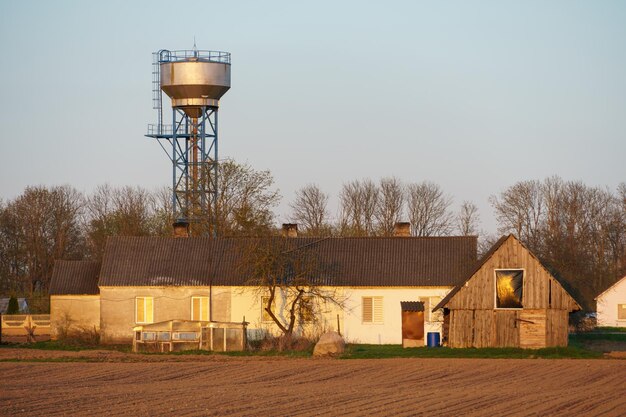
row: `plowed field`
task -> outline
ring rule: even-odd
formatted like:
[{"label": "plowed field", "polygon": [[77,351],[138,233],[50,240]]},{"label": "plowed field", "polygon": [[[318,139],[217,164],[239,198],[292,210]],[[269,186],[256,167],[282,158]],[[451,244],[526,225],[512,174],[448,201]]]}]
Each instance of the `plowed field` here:
[{"label": "plowed field", "polygon": [[328,359],[240,358],[216,356],[178,357],[183,362],[174,362],[170,358],[126,361],[125,356],[114,356],[101,362],[0,362],[0,415],[183,415],[486,415],[626,415],[626,360],[534,360],[434,359],[336,360]]}]

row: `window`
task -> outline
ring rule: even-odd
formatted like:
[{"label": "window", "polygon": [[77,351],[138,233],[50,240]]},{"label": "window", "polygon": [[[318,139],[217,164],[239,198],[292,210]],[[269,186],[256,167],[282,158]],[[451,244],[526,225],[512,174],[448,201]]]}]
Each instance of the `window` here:
[{"label": "window", "polygon": [[495,292],[496,308],[511,309],[519,309],[523,308],[523,280],[524,270],[495,270],[496,280],[496,288]]},{"label": "window", "polygon": [[153,323],[153,297],[136,297],[136,323]]},{"label": "window", "polygon": [[626,320],[626,304],[618,304],[617,306],[618,310],[617,315],[618,320]]},{"label": "window", "polygon": [[142,340],[145,341],[155,341],[156,339],[156,333],[154,332],[143,332],[142,336]]},{"label": "window", "polygon": [[[265,309],[267,307],[270,297],[268,296],[265,296],[261,297],[261,309],[262,321],[265,322],[269,322],[273,321],[269,314]],[[275,312],[275,298],[274,300],[271,307],[272,312]]]},{"label": "window", "polygon": [[374,297],[362,297],[362,323],[383,324],[383,297],[378,296]]},{"label": "window", "polygon": [[198,333],[196,332],[174,332],[173,335],[173,340],[188,341],[193,341],[198,339]]},{"label": "window", "polygon": [[209,321],[209,297],[192,297],[191,314],[191,320],[198,321]]},{"label": "window", "polygon": [[299,305],[300,313],[300,317],[302,322],[310,322],[314,321],[314,312],[313,297],[306,296],[301,298]]}]

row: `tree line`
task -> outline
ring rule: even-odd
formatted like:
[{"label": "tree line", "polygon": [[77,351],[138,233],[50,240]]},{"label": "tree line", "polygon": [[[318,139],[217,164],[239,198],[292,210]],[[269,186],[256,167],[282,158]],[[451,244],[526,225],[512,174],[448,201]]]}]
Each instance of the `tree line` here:
[{"label": "tree line", "polygon": [[[46,298],[55,259],[100,259],[108,236],[172,236],[172,210],[171,191],[167,187],[151,191],[140,187],[101,185],[88,195],[68,186],[29,186],[15,199],[0,202],[0,295],[14,294]],[[626,273],[626,184],[621,183],[616,191],[552,177],[541,181],[521,181],[489,198],[497,219],[499,233],[514,233],[541,259],[572,284],[576,293],[587,308],[592,308],[593,297]],[[456,211],[452,209],[452,198],[433,182],[405,183],[394,176],[375,181],[368,179],[350,181],[343,184],[338,195],[338,215],[332,216],[328,207],[330,195],[314,184],[308,184],[296,191],[290,205],[290,220],[299,225],[300,234],[307,236],[391,236],[396,222],[410,221],[412,236],[481,235],[479,251],[485,251],[497,238],[480,232],[480,217],[476,205],[465,200]],[[279,234],[274,210],[282,198],[270,172],[256,170],[249,165],[226,161],[219,165],[219,191],[215,219],[218,236],[267,236]]]},{"label": "tree line", "polygon": [[594,309],[594,297],[626,274],[626,183],[621,183],[614,192],[606,188],[589,186],[579,181],[566,181],[558,177],[551,177],[541,181],[520,181],[489,200],[494,209],[500,233],[514,233],[546,264],[569,285],[586,309]]},{"label": "tree line", "polygon": [[477,235],[480,220],[477,207],[471,202],[464,200],[458,213],[452,212],[452,198],[444,193],[440,186],[431,182],[412,183],[406,184],[394,177],[386,177],[377,182],[368,179],[351,181],[343,184],[339,194],[339,211],[337,220],[333,221],[328,208],[329,195],[322,191],[317,185],[309,184],[296,191],[294,199],[290,205],[292,221],[302,226],[303,235],[320,236],[352,236],[356,237],[377,236],[393,236],[395,223],[407,221],[411,223],[411,235],[419,237],[457,235]]},{"label": "tree line", "polygon": [[[126,186],[116,187],[106,184],[97,187],[92,193],[85,194],[68,185],[58,186],[29,186],[14,200],[0,201],[0,295],[14,294],[42,299],[41,303],[45,304],[55,259],[78,260],[82,259],[101,260],[108,236],[172,236],[172,209],[171,190],[166,187],[151,191],[144,188]],[[271,233],[275,227],[273,210],[280,200],[278,190],[273,187],[274,180],[269,171],[259,171],[246,164],[239,164],[233,161],[226,161],[220,164],[218,207],[216,221],[219,235],[226,236],[249,235],[260,235]]]}]

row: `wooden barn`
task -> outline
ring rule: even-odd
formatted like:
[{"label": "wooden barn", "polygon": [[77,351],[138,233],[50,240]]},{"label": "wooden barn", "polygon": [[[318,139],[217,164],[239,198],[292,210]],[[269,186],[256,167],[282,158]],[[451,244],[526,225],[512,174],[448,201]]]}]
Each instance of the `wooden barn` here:
[{"label": "wooden barn", "polygon": [[443,309],[444,316],[443,333],[443,340],[448,346],[457,348],[474,347],[506,347],[539,348],[551,346],[567,346],[569,313],[582,308],[548,270],[514,235],[508,235],[501,238],[467,275],[467,279],[451,291],[433,310]]}]

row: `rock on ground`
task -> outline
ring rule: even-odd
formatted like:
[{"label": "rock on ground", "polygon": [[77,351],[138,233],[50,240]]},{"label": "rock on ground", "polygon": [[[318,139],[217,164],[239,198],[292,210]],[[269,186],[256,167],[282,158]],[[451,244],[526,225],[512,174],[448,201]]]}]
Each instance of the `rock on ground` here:
[{"label": "rock on ground", "polygon": [[342,337],[336,332],[327,332],[321,336],[319,340],[315,346],[313,353],[314,356],[319,356],[334,355],[343,353],[345,349],[345,343]]}]

